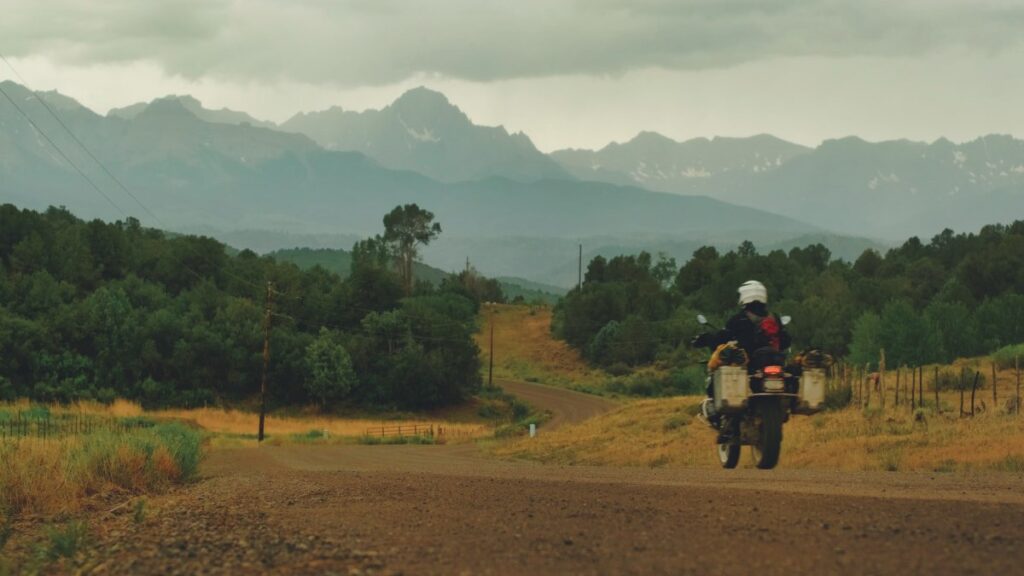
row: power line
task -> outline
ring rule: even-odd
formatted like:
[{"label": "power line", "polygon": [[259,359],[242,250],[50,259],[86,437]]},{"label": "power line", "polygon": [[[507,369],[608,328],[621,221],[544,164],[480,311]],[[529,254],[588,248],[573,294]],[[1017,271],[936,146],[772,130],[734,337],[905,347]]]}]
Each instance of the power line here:
[{"label": "power line", "polygon": [[75,164],[68,156],[31,118],[15,101],[4,89],[2,83],[0,83],[0,92],[25,119],[58,153],[79,175],[89,183],[91,187],[105,199],[110,205],[127,218],[128,216],[109,196],[98,187],[96,183]]},{"label": "power line", "polygon": [[[162,221],[131,192],[89,149],[75,134],[67,125],[61,117],[50,107],[45,98],[36,94],[36,98],[50,114],[75,142],[101,169],[109,178],[113,181],[147,213],[162,228],[166,228]],[[23,84],[27,86],[27,82],[1,52],[0,58],[14,73]]]},{"label": "power line", "polygon": [[[55,110],[49,106],[43,97],[33,91],[36,98],[54,119],[95,164],[148,214],[160,228],[166,230],[168,226],[134,194],[106,167],[73,132]],[[126,218],[130,216],[122,209],[87,176],[82,170],[78,168],[41,128],[22,110],[4,90],[4,95],[22,115],[65,159],[82,177],[116,209]],[[262,288],[256,283],[223,269],[220,271],[229,277],[244,283],[254,288]],[[0,52],[0,58],[27,88],[28,84],[14,66]],[[181,265],[200,279],[204,277],[181,260]],[[201,257],[188,242],[182,244],[195,255]]]},{"label": "power line", "polygon": [[[46,101],[43,97],[33,91],[36,99],[87,156],[125,193],[147,214],[151,217],[160,228],[167,229],[166,224],[135,195],[130,190],[78,137],[61,117]],[[0,90],[6,98],[25,119],[64,159],[71,167],[89,183],[91,187],[111,204],[117,211],[127,218],[129,214],[124,210],[108,195],[81,169],[67,155],[15,101],[0,85]],[[221,269],[220,272],[233,279],[254,288],[263,289],[259,284],[235,274],[226,269]],[[23,77],[4,55],[0,52],[0,58],[23,84],[27,87],[27,83]],[[278,296],[298,302],[302,300],[301,295],[290,295],[274,288],[270,288],[274,296]],[[205,279],[203,275],[181,260],[180,265],[198,278]],[[409,318],[429,322],[430,320],[406,310],[402,310]],[[189,242],[183,242],[184,246],[195,255],[202,258]],[[445,323],[451,326],[464,327],[462,323],[454,320],[446,320]],[[375,309],[356,308],[360,312],[379,312]],[[417,339],[427,339],[425,336]]]}]

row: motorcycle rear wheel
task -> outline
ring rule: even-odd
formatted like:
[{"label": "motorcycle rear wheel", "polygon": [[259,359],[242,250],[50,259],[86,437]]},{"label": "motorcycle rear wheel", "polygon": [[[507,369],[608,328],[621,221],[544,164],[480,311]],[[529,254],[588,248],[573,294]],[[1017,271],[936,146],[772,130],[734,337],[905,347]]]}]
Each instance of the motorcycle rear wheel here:
[{"label": "motorcycle rear wheel", "polygon": [[781,451],[782,431],[784,413],[780,402],[769,401],[763,403],[759,408],[761,423],[758,431],[757,440],[752,446],[752,453],[755,464],[759,469],[773,469],[778,463]]},{"label": "motorcycle rear wheel", "polygon": [[729,443],[725,444],[717,444],[717,450],[720,462],[723,468],[728,469],[734,469],[738,464],[740,457],[741,448],[740,444]]}]

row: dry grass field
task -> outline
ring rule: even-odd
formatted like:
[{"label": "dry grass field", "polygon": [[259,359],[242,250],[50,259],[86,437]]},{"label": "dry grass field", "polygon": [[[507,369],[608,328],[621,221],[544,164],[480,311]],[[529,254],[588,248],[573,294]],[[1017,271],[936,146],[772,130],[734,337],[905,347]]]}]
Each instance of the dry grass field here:
[{"label": "dry grass field", "polygon": [[[314,414],[268,415],[265,420],[265,432],[268,443],[281,444],[297,439],[304,441],[318,437],[339,441],[352,440],[382,426],[389,427],[397,426],[442,429],[453,441],[468,440],[492,434],[493,426],[486,424],[469,412],[476,405],[471,403],[466,406],[427,415],[389,414],[382,418],[366,417],[342,417]],[[157,421],[181,421],[201,429],[211,435],[213,447],[225,444],[235,445],[253,443],[258,429],[258,414],[250,411],[214,408],[143,410],[138,403],[119,399],[109,405],[93,402],[81,402],[68,405],[53,405],[45,407],[52,415],[80,414],[104,418],[150,418]],[[12,413],[29,410],[32,404],[23,400],[12,404],[0,404],[0,409]]]},{"label": "dry grass field", "polygon": [[588,367],[578,352],[563,341],[552,338],[550,331],[552,308],[545,306],[507,305],[490,304],[481,309],[481,328],[476,337],[485,371],[489,360],[490,327],[492,322],[494,326],[494,377],[540,382],[555,386],[584,386],[601,384],[608,378],[604,372]]},{"label": "dry grass field", "polygon": [[[847,470],[880,470],[951,471],[994,470],[1024,472],[1024,417],[999,410],[982,413],[972,418],[957,417],[958,396],[947,392],[941,401],[953,411],[940,414],[929,408],[912,413],[905,407],[884,410],[874,407],[864,410],[853,407],[808,417],[794,416],[785,426],[781,467]],[[699,396],[629,402],[615,411],[575,426],[570,426],[529,439],[494,445],[491,449],[499,456],[565,464],[660,467],[664,466],[719,467],[713,448],[714,433],[695,416]],[[741,466],[749,462],[748,453],[744,452]]]},{"label": "dry grass field", "polygon": [[201,434],[179,423],[164,423],[149,427],[120,432],[101,430],[87,434],[45,438],[7,438],[0,440],[0,524],[20,516],[52,517],[77,512],[94,499],[102,500],[112,493],[139,494],[161,491],[174,484],[188,480],[195,474],[200,460]]},{"label": "dry grass field", "polygon": [[[487,435],[493,431],[490,427],[477,423],[456,422],[425,418],[405,418],[400,420],[363,418],[342,418],[327,416],[296,416],[292,417],[268,416],[265,421],[265,432],[269,443],[277,445],[296,438],[322,437],[342,441],[363,436],[375,429],[397,426],[441,429],[453,440],[465,440]],[[258,425],[258,415],[254,413],[216,408],[162,410],[146,413],[157,418],[166,418],[190,421],[212,434],[230,436],[234,443],[254,443]],[[217,441],[215,447],[223,442]]]}]

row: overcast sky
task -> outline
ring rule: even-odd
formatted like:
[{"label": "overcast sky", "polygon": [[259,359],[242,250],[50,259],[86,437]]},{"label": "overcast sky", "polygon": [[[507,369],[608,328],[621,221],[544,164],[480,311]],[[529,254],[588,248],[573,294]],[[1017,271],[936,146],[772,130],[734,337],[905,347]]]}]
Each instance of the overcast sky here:
[{"label": "overcast sky", "polygon": [[[442,91],[476,122],[526,132],[543,151],[569,147],[595,147],[628,139],[641,130],[654,130],[680,140],[700,136],[770,133],[807,145],[852,134],[871,140],[906,138],[931,141],[943,135],[959,142],[992,132],[1024,136],[1024,0],[507,0],[101,0],[0,0],[0,50],[33,89],[59,89],[99,112],[172,93],[194,95],[211,108],[230,107],[273,121],[334,105],[357,110],[382,107],[412,86],[423,85]],[[18,79],[0,62],[0,78]]]}]

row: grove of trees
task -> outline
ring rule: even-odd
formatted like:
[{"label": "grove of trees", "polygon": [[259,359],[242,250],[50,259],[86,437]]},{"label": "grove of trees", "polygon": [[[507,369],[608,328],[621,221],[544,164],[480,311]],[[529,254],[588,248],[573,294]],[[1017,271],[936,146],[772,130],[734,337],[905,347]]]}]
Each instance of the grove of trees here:
[{"label": "grove of trees", "polygon": [[[474,394],[481,385],[478,350],[473,340],[478,306],[470,291],[417,285],[408,289],[395,271],[392,244],[380,237],[356,244],[350,276],[344,280],[318,267],[308,271],[245,251],[232,256],[224,245],[210,238],[168,235],[142,226],[134,218],[122,222],[82,221],[59,207],[40,213],[0,205],[0,399],[26,397],[42,401],[135,399],[147,406],[190,406],[247,401],[259,390],[266,285],[274,283],[269,382],[270,400],[277,405],[306,403],[418,408],[457,403]],[[430,235],[440,229],[427,220]]]},{"label": "grove of trees", "polygon": [[794,317],[790,328],[796,348],[815,346],[859,363],[876,362],[883,347],[890,365],[929,363],[990,352],[1003,346],[1024,342],[1024,220],[1008,225],[988,225],[978,233],[956,234],[947,229],[926,243],[915,237],[882,254],[870,249],[851,263],[836,259],[820,244],[760,255],[749,241],[724,254],[712,247],[699,248],[685,265],[678,268],[673,260],[645,254],[591,260],[581,289],[574,290],[556,307],[553,331],[595,363],[607,366],[622,364],[633,366],[661,360],[679,360],[686,354],[689,340],[701,329],[692,318],[700,311],[720,324],[736,310],[736,288],[745,280],[756,279],[768,285],[771,310]]}]

